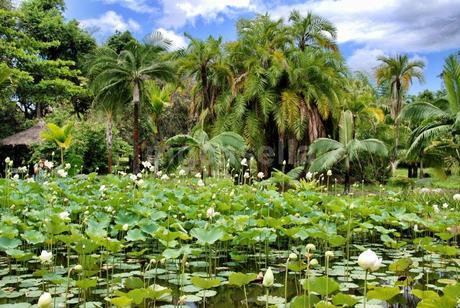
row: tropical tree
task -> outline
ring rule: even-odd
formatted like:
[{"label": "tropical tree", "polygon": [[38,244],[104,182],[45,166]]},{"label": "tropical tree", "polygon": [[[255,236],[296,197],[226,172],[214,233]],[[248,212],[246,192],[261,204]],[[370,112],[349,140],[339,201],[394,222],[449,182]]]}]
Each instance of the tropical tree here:
[{"label": "tropical tree", "polygon": [[336,51],[338,50],[336,42],[337,30],[335,26],[328,20],[309,11],[306,16],[302,16],[299,11],[295,10],[290,13],[289,19],[292,24],[290,30],[290,32],[294,39],[293,41],[302,52],[308,47],[323,48]]},{"label": "tropical tree", "polygon": [[73,139],[72,134],[73,123],[69,123],[61,127],[53,123],[48,123],[45,130],[41,134],[42,139],[50,142],[54,142],[60,149],[61,165],[64,166],[64,151],[70,147]]},{"label": "tropical tree", "polygon": [[166,143],[170,146],[166,159],[169,163],[169,168],[175,167],[184,160],[188,160],[190,164],[195,166],[201,173],[203,178],[205,167],[211,176],[213,170],[216,166],[220,159],[225,159],[225,164],[228,160],[231,165],[237,165],[239,160],[245,149],[245,143],[243,138],[235,132],[223,132],[212,138],[201,128],[196,128],[191,135],[177,135],[168,139]]},{"label": "tropical tree", "polygon": [[148,118],[148,124],[155,136],[161,138],[159,130],[159,118],[161,115],[170,104],[171,96],[174,91],[174,86],[171,84],[166,84],[162,87],[151,81],[146,84],[146,96],[145,103],[147,108]]},{"label": "tropical tree", "polygon": [[395,124],[395,141],[392,166],[394,171],[397,165],[397,159],[400,136],[400,120],[399,116],[403,106],[403,97],[405,92],[407,92],[414,78],[420,81],[424,80],[423,74],[424,62],[420,60],[410,60],[408,56],[405,54],[391,57],[383,56],[377,57],[382,63],[375,71],[378,86],[379,85],[386,84],[389,89],[391,97],[391,112],[390,112]]},{"label": "tropical tree", "polygon": [[190,107],[190,111],[194,118],[199,118],[201,125],[208,124],[214,121],[216,116],[215,104],[222,89],[231,84],[231,73],[230,68],[225,61],[222,49],[222,36],[216,39],[210,35],[206,40],[201,40],[193,37],[186,33],[186,37],[190,40],[188,47],[182,52],[183,56],[178,60],[179,72],[187,78],[190,77],[195,81],[192,91],[194,99],[193,103]]},{"label": "tropical tree", "polygon": [[[460,134],[460,63],[457,56],[451,55],[446,60],[443,68],[442,77],[446,91],[446,97],[433,102],[425,101],[420,101],[409,104],[402,111],[401,118],[407,120],[416,127],[412,132],[410,138],[410,146],[406,155],[409,158],[419,158],[424,151],[424,148],[430,146],[433,141],[437,140],[452,145],[450,146],[454,151],[456,160],[460,163],[460,142],[459,138]],[[438,143],[438,147],[442,146]]]},{"label": "tropical tree", "polygon": [[164,56],[165,49],[163,44],[150,45],[142,44],[131,44],[124,50],[118,54],[112,50],[108,50],[99,57],[96,57],[92,63],[90,74],[94,76],[93,83],[95,87],[100,90],[100,95],[104,95],[111,92],[119,92],[121,96],[129,98],[132,102],[133,106],[133,173],[139,172],[139,156],[140,152],[139,141],[139,115],[141,102],[145,100],[146,92],[146,84],[148,80],[161,81],[165,81],[174,80],[174,70],[172,65]]},{"label": "tropical tree", "polygon": [[353,115],[351,111],[347,110],[348,111],[342,111],[339,126],[339,141],[327,138],[319,138],[310,146],[309,153],[311,155],[316,155],[309,168],[310,172],[319,172],[324,171],[341,162],[344,162],[345,174],[345,188],[344,192],[348,193],[350,189],[350,179],[351,163],[358,160],[363,153],[367,153],[382,156],[387,156],[388,153],[385,144],[379,140],[373,139],[357,140],[353,135]]}]

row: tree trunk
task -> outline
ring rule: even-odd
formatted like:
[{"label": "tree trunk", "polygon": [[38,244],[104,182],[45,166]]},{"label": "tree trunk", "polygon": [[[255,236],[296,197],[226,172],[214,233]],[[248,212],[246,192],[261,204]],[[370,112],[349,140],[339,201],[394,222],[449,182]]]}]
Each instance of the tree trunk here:
[{"label": "tree trunk", "polygon": [[420,162],[420,166],[419,179],[422,179],[424,177],[423,162],[423,158],[421,158]]},{"label": "tree trunk", "polygon": [[345,173],[344,190],[344,194],[349,194],[350,190],[350,162],[348,158],[346,158],[345,161]]},{"label": "tree trunk", "polygon": [[41,119],[42,117],[42,110],[41,106],[42,107],[40,102],[38,102],[36,106],[36,115],[38,119]]},{"label": "tree trunk", "polygon": [[137,174],[139,171],[139,123],[140,101],[140,90],[139,83],[135,82],[133,90],[133,103],[134,107],[133,130],[133,174]]},{"label": "tree trunk", "polygon": [[106,136],[107,148],[108,170],[108,174],[112,173],[112,166],[113,162],[112,155],[113,136],[112,131],[112,123],[113,125],[112,119],[112,115],[108,113],[107,118]]},{"label": "tree trunk", "polygon": [[326,137],[326,129],[318,109],[315,103],[312,102],[307,109],[308,125],[308,132],[309,142],[310,144],[314,142],[315,140],[319,138]]}]

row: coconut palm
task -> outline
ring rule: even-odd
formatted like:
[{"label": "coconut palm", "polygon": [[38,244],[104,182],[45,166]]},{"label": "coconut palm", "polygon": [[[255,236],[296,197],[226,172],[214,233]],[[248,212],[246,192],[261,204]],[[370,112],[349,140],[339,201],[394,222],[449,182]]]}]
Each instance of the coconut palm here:
[{"label": "coconut palm", "polygon": [[345,174],[345,193],[348,193],[350,189],[350,177],[351,163],[358,160],[361,154],[366,153],[382,156],[387,156],[388,152],[384,143],[377,139],[373,139],[359,140],[354,138],[353,133],[353,115],[351,111],[347,110],[348,111],[342,111],[339,126],[339,141],[327,138],[319,138],[310,146],[309,153],[311,155],[316,155],[309,168],[310,172],[319,172],[324,171],[341,162],[344,162]]},{"label": "coconut palm", "polygon": [[41,134],[42,139],[47,141],[56,143],[60,150],[61,161],[61,165],[64,166],[64,151],[70,147],[73,139],[72,135],[72,131],[73,125],[70,123],[65,125],[61,127],[53,123],[48,123],[45,130]]},{"label": "coconut palm", "polygon": [[393,57],[381,56],[377,59],[383,63],[375,71],[378,86],[379,85],[387,84],[389,88],[392,101],[391,108],[391,115],[395,123],[395,143],[393,157],[393,170],[397,165],[397,159],[400,136],[399,131],[400,121],[399,116],[403,106],[403,96],[405,92],[407,92],[414,78],[420,81],[424,80],[423,74],[424,62],[420,60],[410,60],[408,56],[404,54],[405,55],[397,55]]},{"label": "coconut palm", "polygon": [[431,102],[426,102],[422,101],[409,104],[402,111],[401,118],[410,121],[410,123],[418,126],[411,132],[410,142],[410,146],[406,154],[408,158],[418,157],[425,147],[429,146],[434,140],[448,139],[452,139],[449,143],[454,146],[456,154],[456,159],[460,162],[459,144],[460,128],[460,63],[456,55],[451,55],[446,60],[443,69],[442,76],[446,90],[446,97],[442,99]]},{"label": "coconut palm", "polygon": [[139,141],[139,116],[141,103],[144,99],[146,94],[145,91],[147,80],[162,81],[174,80],[174,72],[172,64],[165,58],[163,52],[166,50],[162,44],[153,45],[131,44],[119,54],[113,51],[108,51],[95,58],[90,69],[90,75],[94,75],[93,83],[103,96],[105,93],[118,92],[132,101],[134,111],[133,114],[133,173],[139,172],[139,156],[140,152]]},{"label": "coconut palm", "polygon": [[206,167],[210,176],[213,170],[216,166],[220,158],[224,158],[233,165],[237,165],[239,157],[243,154],[245,147],[244,139],[239,135],[233,132],[223,132],[212,138],[201,128],[196,128],[191,135],[177,135],[167,140],[166,144],[170,146],[166,159],[170,163],[169,168],[176,166],[184,160],[188,160],[190,164],[195,165],[203,175]]},{"label": "coconut palm", "polygon": [[160,132],[158,126],[159,126],[158,121],[160,116],[164,111],[170,104],[171,96],[174,91],[174,86],[171,84],[167,84],[161,87],[154,82],[148,82],[146,86],[146,97],[145,102],[147,107],[148,119],[148,124],[155,136],[159,137]]}]

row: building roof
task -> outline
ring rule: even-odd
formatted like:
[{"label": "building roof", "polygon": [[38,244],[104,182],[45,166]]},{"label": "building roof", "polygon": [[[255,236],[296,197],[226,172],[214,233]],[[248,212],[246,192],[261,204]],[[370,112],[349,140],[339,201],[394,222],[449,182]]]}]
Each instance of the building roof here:
[{"label": "building roof", "polygon": [[46,125],[44,121],[40,121],[39,123],[34,126],[30,128],[0,140],[0,145],[9,146],[18,146],[22,145],[29,146],[33,144],[40,143],[42,139],[41,138],[41,133],[44,129]]}]

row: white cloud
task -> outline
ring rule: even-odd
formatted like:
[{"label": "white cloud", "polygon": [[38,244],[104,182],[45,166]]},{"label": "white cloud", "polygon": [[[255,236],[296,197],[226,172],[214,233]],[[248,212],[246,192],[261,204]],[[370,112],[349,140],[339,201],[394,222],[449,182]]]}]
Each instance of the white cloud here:
[{"label": "white cloud", "polygon": [[291,10],[296,9],[304,13],[312,11],[331,20],[336,26],[338,30],[338,39],[339,43],[351,42],[363,44],[370,49],[380,49],[390,52],[427,52],[444,50],[452,48],[457,48],[460,44],[460,33],[459,29],[460,17],[460,0],[421,0],[417,1],[409,0],[324,0],[322,1],[308,1],[289,5],[274,5],[269,8],[269,13],[274,17],[288,17]]},{"label": "white cloud", "polygon": [[352,72],[361,71],[371,76],[373,71],[379,64],[377,57],[385,55],[384,54],[383,50],[377,49],[373,49],[364,48],[360,49],[356,49],[351,56],[347,58],[347,63],[349,67]]},{"label": "white cloud", "polygon": [[97,18],[88,19],[80,20],[80,25],[84,28],[96,33],[100,36],[106,36],[117,31],[123,32],[127,30],[135,32],[141,29],[141,27],[139,23],[132,19],[125,20],[122,16],[113,11],[108,11],[104,13],[104,14]]},{"label": "white cloud", "polygon": [[187,47],[188,43],[186,38],[182,35],[178,35],[178,34],[171,30],[167,30],[163,28],[159,28],[155,30],[163,35],[163,37],[171,41],[171,49],[176,50],[178,49]]},{"label": "white cloud", "polygon": [[256,9],[256,5],[250,0],[162,0],[162,14],[163,16],[158,23],[166,28],[172,28],[177,29],[189,23],[194,23],[198,17],[200,17],[208,21],[216,20],[222,15],[229,15],[244,11],[253,11]]},{"label": "white cloud", "polygon": [[[366,48],[356,49],[351,56],[346,59],[348,66],[352,72],[360,71],[366,74],[372,79],[374,78],[374,74],[375,68],[382,63],[376,59],[380,56],[388,56],[392,54],[386,53],[380,49],[372,49],[365,47]],[[425,64],[425,70],[428,63],[427,57],[419,56],[418,54],[414,54],[409,60],[411,61],[416,60],[422,60]]]},{"label": "white cloud", "polygon": [[102,0],[103,3],[110,4],[119,4],[119,5],[139,13],[153,13],[157,12],[157,9],[152,5],[151,5],[147,3],[152,1],[144,0]]}]

